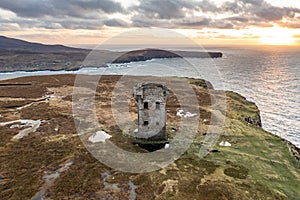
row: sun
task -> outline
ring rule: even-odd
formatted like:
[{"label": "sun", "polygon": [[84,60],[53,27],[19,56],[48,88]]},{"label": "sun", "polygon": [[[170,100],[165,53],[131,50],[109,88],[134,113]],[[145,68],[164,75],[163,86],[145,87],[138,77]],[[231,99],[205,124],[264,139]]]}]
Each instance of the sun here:
[{"label": "sun", "polygon": [[260,43],[267,45],[296,45],[296,40],[293,36],[293,34],[288,28],[284,28],[277,26],[275,26],[271,28],[266,28],[262,29],[261,33],[259,33],[260,37]]}]

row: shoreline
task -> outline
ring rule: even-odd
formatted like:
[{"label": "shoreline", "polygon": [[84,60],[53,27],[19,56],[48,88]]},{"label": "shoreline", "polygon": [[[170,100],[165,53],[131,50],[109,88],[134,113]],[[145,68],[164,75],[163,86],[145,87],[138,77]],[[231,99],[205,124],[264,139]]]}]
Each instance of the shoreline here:
[{"label": "shoreline", "polygon": [[[289,149],[293,156],[298,160],[300,160],[300,148],[295,145],[297,144],[292,144],[294,143],[290,141],[285,138],[280,137],[280,136],[270,132],[266,130],[261,126],[258,128],[260,128],[264,131],[277,138],[281,139],[281,140],[286,142]],[[37,77],[41,77],[46,76],[44,77],[53,76],[71,76],[76,75],[75,73],[71,73],[69,74],[59,74],[41,75],[25,76],[17,77],[1,80],[0,81],[0,88],[4,86],[10,86],[8,85],[14,86],[18,85],[18,84],[11,83],[13,84],[6,83],[2,83],[7,81],[9,82],[15,80],[24,78],[28,79]],[[121,76],[119,75],[100,75],[103,76]],[[62,70],[53,70],[49,72],[53,72],[60,71]],[[25,72],[23,71],[15,71],[18,72]],[[236,93],[238,94],[242,96],[243,98],[242,94]],[[230,91],[228,92],[233,92],[235,93],[234,91]],[[35,72],[33,71],[27,71],[30,72]],[[73,72],[71,71],[65,71],[68,72]],[[43,72],[45,71],[41,71],[39,72]],[[185,77],[181,77],[179,78],[183,78]],[[254,103],[256,106],[255,102]],[[260,115],[259,118],[261,117]],[[10,73],[9,71],[8,73]],[[209,81],[208,83],[210,83]],[[28,85],[27,83],[26,85]]]},{"label": "shoreline", "polygon": [[[224,57],[222,52],[191,51],[187,51],[152,49],[142,49],[140,50],[134,50],[126,52],[119,51],[95,50],[89,52],[85,51],[71,52],[63,52],[59,54],[58,53],[48,52],[41,53],[35,52],[16,52],[11,55],[7,56],[0,55],[2,60],[0,64],[0,73],[19,71],[57,71],[61,70],[70,71],[74,71],[79,70],[86,67],[107,67],[107,64],[124,64],[133,62],[146,61],[153,59],[165,58],[208,58],[215,59]],[[97,66],[82,66],[82,62],[90,55],[97,58]],[[5,63],[10,63],[7,67]],[[63,57],[59,57],[60,54]],[[33,62],[32,60],[38,60]]]},{"label": "shoreline", "polygon": [[[103,164],[88,148],[97,144],[89,143],[89,138],[99,131],[103,131],[110,136],[108,140],[123,150],[140,155],[150,152],[135,145],[133,140],[125,136],[114,118],[111,105],[112,93],[121,76],[115,75],[101,76],[101,82],[97,84],[95,113],[100,126],[89,127],[93,119],[83,115],[90,113],[86,103],[88,97],[85,90],[80,93],[75,108],[78,115],[83,117],[74,122],[74,105],[73,98],[75,75],[49,75],[47,76],[34,76],[0,81],[0,115],[0,131],[6,134],[0,134],[0,151],[3,155],[0,176],[0,182],[11,189],[4,191],[0,191],[1,195],[12,196],[17,192],[24,199],[30,199],[38,193],[50,198],[77,197],[87,197],[102,192],[119,195],[121,199],[125,199],[131,190],[127,187],[129,180],[137,187],[136,196],[142,199],[146,193],[150,199],[154,199],[154,193],[162,198],[168,197],[166,193],[161,192],[156,194],[157,188],[164,188],[167,182],[179,183],[173,186],[184,199],[193,199],[204,198],[209,195],[213,198],[217,191],[220,195],[227,194],[232,199],[292,199],[300,194],[297,185],[300,176],[299,167],[299,153],[297,148],[287,141],[264,130],[260,126],[257,106],[237,93],[225,91],[227,108],[225,112],[217,112],[221,109],[215,106],[215,101],[211,101],[211,95],[221,95],[222,91],[210,89],[203,79],[198,80],[186,79],[194,90],[199,104],[199,125],[191,143],[185,153],[169,165],[150,173],[131,173],[115,170],[113,166]],[[175,94],[171,93],[166,103],[167,127],[168,136],[172,140],[180,129],[179,125],[183,118],[176,115],[181,106]],[[226,120],[218,139],[216,143],[209,148],[205,157],[199,157],[199,150],[207,145],[203,142],[210,133],[217,133],[209,131],[210,125],[215,126],[212,115],[224,116]],[[124,188],[121,193],[103,183],[98,182],[105,173],[111,174],[114,179],[109,179],[109,183]],[[128,106],[132,122],[137,120],[137,106],[132,98]],[[127,157],[119,154],[110,148],[103,151],[116,161]],[[83,135],[78,136],[76,123],[87,122],[86,131]],[[124,87],[119,89],[118,95],[131,98],[131,94]],[[145,77],[136,81],[148,81],[162,80]],[[170,142],[170,148],[162,151],[173,151],[174,144]],[[171,81],[176,84],[179,78],[171,77]],[[28,162],[31,170],[25,170],[20,174],[20,170],[28,168]],[[52,177],[56,174],[50,183],[45,177]],[[190,93],[184,94],[183,98],[190,97]],[[86,181],[85,185],[80,185],[82,180]],[[189,191],[193,186],[195,193]],[[33,187],[24,187],[30,183]],[[15,137],[21,134],[22,138]],[[90,186],[95,186],[92,191]],[[92,80],[97,76],[91,76]],[[100,141],[97,145],[102,146]]]}]

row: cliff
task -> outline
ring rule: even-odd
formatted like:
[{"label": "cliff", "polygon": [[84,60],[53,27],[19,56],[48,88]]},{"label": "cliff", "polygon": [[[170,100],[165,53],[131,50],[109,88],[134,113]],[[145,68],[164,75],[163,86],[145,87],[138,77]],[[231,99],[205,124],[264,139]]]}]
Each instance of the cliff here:
[{"label": "cliff", "polygon": [[221,58],[223,54],[220,52],[203,52],[183,51],[169,51],[157,49],[144,49],[140,50],[137,50],[131,51],[127,53],[121,53],[121,54],[117,59],[112,62],[115,63],[126,63],[139,61],[143,61],[150,60],[156,58],[176,58],[183,57],[204,58]]},{"label": "cliff", "polygon": [[[296,157],[300,155],[296,148],[288,142],[265,131],[261,127],[258,107],[235,92],[226,92],[227,109],[225,113],[218,112],[218,106],[211,106],[213,102],[209,94],[221,92],[214,90],[202,80],[188,79],[198,98],[200,113],[199,129],[189,149],[175,162],[157,171],[146,173],[136,174],[120,172],[110,168],[96,160],[86,149],[77,134],[72,115],[72,95],[75,75],[58,75],[54,76],[25,77],[0,82],[0,199],[26,199],[44,197],[44,199],[100,199],[104,198],[117,199],[298,199],[300,195],[300,164]],[[129,137],[123,137],[122,132],[113,119],[110,103],[114,86],[120,76],[102,76],[102,81],[98,84],[96,97],[97,105],[97,116],[103,130],[111,136],[110,141],[121,148],[133,152],[147,153],[147,151],[133,144]],[[208,155],[203,158],[197,156],[211,118],[215,113],[226,116],[226,121],[220,137],[217,143]],[[167,130],[171,137],[181,118],[176,115],[179,104],[175,95],[171,93],[167,103]],[[129,110],[134,118],[137,108],[133,98],[129,104]],[[84,102],[84,93],[82,97]]]}]

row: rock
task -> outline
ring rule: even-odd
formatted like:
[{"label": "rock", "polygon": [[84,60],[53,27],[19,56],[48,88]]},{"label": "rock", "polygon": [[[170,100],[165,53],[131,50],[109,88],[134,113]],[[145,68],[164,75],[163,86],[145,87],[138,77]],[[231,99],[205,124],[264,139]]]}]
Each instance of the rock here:
[{"label": "rock", "polygon": [[262,127],[262,123],[260,117],[261,116],[257,116],[253,117],[246,117],[244,120],[249,123],[256,126],[261,127]]}]

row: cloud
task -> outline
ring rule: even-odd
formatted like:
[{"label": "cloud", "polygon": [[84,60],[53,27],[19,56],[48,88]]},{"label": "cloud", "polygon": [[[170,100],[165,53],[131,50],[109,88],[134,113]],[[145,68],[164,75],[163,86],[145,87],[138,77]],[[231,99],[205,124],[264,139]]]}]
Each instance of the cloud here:
[{"label": "cloud", "polygon": [[120,13],[120,14],[125,13],[125,11],[121,4],[112,0],[66,0],[62,1],[54,0],[16,0],[12,1],[8,0],[0,0],[0,8],[11,11],[17,16],[1,22],[1,26],[10,27],[14,24],[18,24],[22,28],[36,28],[34,27],[49,29],[97,29],[101,28],[105,25],[110,26],[122,26],[127,27],[127,23],[119,19],[109,19],[109,14]]},{"label": "cloud", "polygon": [[120,19],[107,19],[109,20],[105,20],[104,23],[103,21],[104,25],[114,27],[129,27],[129,24],[126,22]]},{"label": "cloud", "polygon": [[254,14],[262,19],[270,21],[282,20],[284,18],[282,17],[286,17],[293,18],[295,15],[295,11],[298,12],[300,12],[296,10],[291,8],[280,8],[268,5],[266,6],[265,6],[256,10],[253,10],[253,14]]},{"label": "cloud", "polygon": [[132,10],[134,14],[131,19],[132,23],[132,26],[141,27],[152,27],[175,28],[182,28],[203,27],[208,26],[210,22],[209,18],[204,16],[198,17],[194,17],[194,12],[198,12],[201,11],[200,6],[205,4],[205,8],[203,7],[206,11],[211,10],[215,10],[216,8],[215,4],[210,3],[208,0],[204,0],[203,3],[198,1],[190,0],[140,0],[140,5],[129,8]]},{"label": "cloud", "polygon": [[104,26],[115,27],[148,27],[200,29],[205,28],[230,29],[242,29],[251,26],[271,26],[275,23],[279,24],[284,17],[294,22],[286,25],[297,27],[300,22],[299,16],[300,9],[291,7],[281,7],[275,6],[263,0],[229,0],[222,3],[215,3],[218,1],[206,0],[139,0],[138,4],[124,8],[121,3],[111,0],[66,0],[62,1],[56,0],[0,0],[0,8],[13,12],[16,16],[11,16],[5,20],[1,19],[1,12],[0,17],[2,30],[16,29],[16,27],[23,28],[67,29],[89,29],[94,30],[103,28]]},{"label": "cloud", "polygon": [[227,21],[238,22],[247,23],[249,20],[249,18],[240,16],[236,16],[238,17],[231,17],[225,18],[223,19]]},{"label": "cloud", "polygon": [[210,18],[195,18],[193,19],[183,20],[183,22],[179,23],[180,26],[187,27],[201,27],[208,26],[210,24],[211,20]]},{"label": "cloud", "polygon": [[[131,19],[132,21],[132,26],[136,26],[141,27],[141,26],[150,27],[154,26],[170,28],[176,26],[179,28],[193,27],[198,28],[205,27],[209,28],[236,29],[244,28],[250,26],[267,26],[274,22],[278,22],[284,18],[294,18],[296,13],[300,13],[300,9],[289,7],[277,7],[270,4],[263,0],[243,0],[225,1],[224,3],[216,5],[215,1],[205,0],[198,1],[192,0],[188,1],[184,0],[140,0],[140,5],[131,8],[135,14]],[[221,14],[225,17],[220,18]],[[202,16],[198,16],[200,12]],[[197,12],[197,18],[195,15]]]},{"label": "cloud", "polygon": [[146,17],[148,16],[142,15],[136,15],[131,18],[131,26],[134,27],[152,27],[169,28],[175,28],[177,27],[173,21],[174,20],[157,19],[153,19]]},{"label": "cloud", "polygon": [[263,0],[236,0],[232,2],[227,2],[223,4],[220,11],[218,12],[225,12],[237,14],[241,17],[242,16],[247,16],[248,18],[252,18],[257,17],[256,20],[265,21],[277,21],[283,19],[284,17],[293,18],[295,15],[295,13],[300,13],[300,9],[295,8],[291,7],[277,7],[272,5],[268,3]]},{"label": "cloud", "polygon": [[0,31],[19,31],[20,29],[18,25],[17,24],[7,23],[3,23],[0,27]]},{"label": "cloud", "polygon": [[219,12],[219,10],[218,6],[214,3],[208,0],[203,0],[199,2],[196,2],[194,6],[198,9],[196,10],[200,10],[205,13],[206,12]]},{"label": "cloud", "polygon": [[4,9],[9,10],[13,12],[19,16],[24,17],[39,17],[52,12],[53,10],[52,6],[48,3],[45,3],[44,5],[43,1],[35,1],[31,0],[24,2],[26,1],[18,0],[13,1],[7,0],[3,0],[1,1],[0,2],[0,7]]},{"label": "cloud", "polygon": [[150,18],[165,19],[181,18],[185,16],[186,12],[185,8],[186,9],[193,9],[194,7],[193,1],[183,0],[141,0],[139,6],[135,6],[131,9],[138,11],[139,15],[143,15]]},{"label": "cloud", "polygon": [[20,17],[39,18],[47,16],[57,17],[61,16],[82,17],[91,16],[90,13],[120,13],[124,12],[124,10],[120,3],[109,0],[100,0],[102,1],[94,0],[81,1],[79,0],[66,0],[62,1],[56,0],[25,0],[27,1],[21,0],[15,0],[13,1],[9,0],[0,0],[0,8],[12,11],[13,12]]}]

